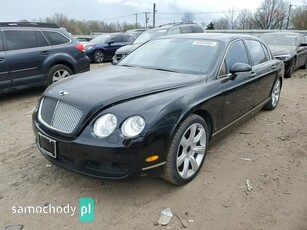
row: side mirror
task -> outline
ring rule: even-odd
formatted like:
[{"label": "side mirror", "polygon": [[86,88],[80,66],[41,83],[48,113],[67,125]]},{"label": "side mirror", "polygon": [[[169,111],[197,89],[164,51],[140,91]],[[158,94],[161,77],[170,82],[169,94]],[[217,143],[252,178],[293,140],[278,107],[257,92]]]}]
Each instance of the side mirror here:
[{"label": "side mirror", "polygon": [[109,46],[115,42],[113,41],[109,41],[108,44]]},{"label": "side mirror", "polygon": [[306,47],[307,46],[307,42],[303,42],[301,43],[300,44],[301,47]]},{"label": "side mirror", "polygon": [[239,73],[252,71],[252,67],[248,64],[244,63],[235,63],[235,65],[234,63],[230,69],[230,73],[233,75],[237,75]]}]

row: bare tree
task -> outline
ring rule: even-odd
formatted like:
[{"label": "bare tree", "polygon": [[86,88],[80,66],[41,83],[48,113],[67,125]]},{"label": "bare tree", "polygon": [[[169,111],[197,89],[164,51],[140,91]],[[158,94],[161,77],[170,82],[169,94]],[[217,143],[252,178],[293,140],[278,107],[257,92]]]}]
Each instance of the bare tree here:
[{"label": "bare tree", "polygon": [[195,14],[193,13],[185,13],[182,18],[182,22],[187,23],[193,23],[195,19]]},{"label": "bare tree", "polygon": [[255,20],[256,24],[255,26],[260,29],[281,29],[285,27],[285,21],[287,17],[288,9],[288,3],[283,0],[264,0],[264,2],[262,2],[261,6],[256,12],[254,15]]},{"label": "bare tree", "polygon": [[236,29],[237,25],[236,26],[237,22],[237,14],[234,8],[231,9],[230,10],[229,8],[228,13],[225,14],[225,19],[228,20],[228,25],[230,29]]},{"label": "bare tree", "polygon": [[228,19],[224,17],[225,18],[221,18],[213,21],[214,27],[214,28],[218,30],[225,29],[223,30],[229,29],[229,21]]},{"label": "bare tree", "polygon": [[237,28],[240,29],[253,29],[255,26],[255,22],[253,16],[253,15],[250,11],[246,10],[244,10],[240,12],[237,18]]},{"label": "bare tree", "polygon": [[307,28],[307,7],[306,5],[304,6],[299,8],[295,10],[294,11],[292,17],[292,22],[295,29],[302,30],[306,30]]}]

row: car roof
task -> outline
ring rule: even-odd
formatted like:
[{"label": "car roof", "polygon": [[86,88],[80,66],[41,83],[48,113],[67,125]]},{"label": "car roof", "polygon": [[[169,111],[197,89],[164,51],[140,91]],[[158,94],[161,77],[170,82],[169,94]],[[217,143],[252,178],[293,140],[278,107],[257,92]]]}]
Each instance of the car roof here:
[{"label": "car roof", "polygon": [[1,22],[0,25],[1,28],[43,28],[60,29],[60,28],[57,24],[53,23],[49,23],[31,22]]},{"label": "car roof", "polygon": [[157,38],[156,39],[178,38],[197,39],[207,39],[216,40],[224,42],[230,42],[236,39],[250,39],[259,40],[259,39],[253,36],[249,35],[234,34],[218,33],[188,33],[186,34],[182,34],[170,35]]},{"label": "car roof", "polygon": [[174,28],[172,27],[179,26],[196,26],[201,27],[201,26],[195,23],[171,23],[162,25],[159,26],[148,30],[151,31],[165,29]]},{"label": "car roof", "polygon": [[281,35],[279,34],[286,35],[296,35],[296,36],[300,34],[301,33],[291,32],[273,32],[269,33],[264,33],[259,36],[266,35]]}]

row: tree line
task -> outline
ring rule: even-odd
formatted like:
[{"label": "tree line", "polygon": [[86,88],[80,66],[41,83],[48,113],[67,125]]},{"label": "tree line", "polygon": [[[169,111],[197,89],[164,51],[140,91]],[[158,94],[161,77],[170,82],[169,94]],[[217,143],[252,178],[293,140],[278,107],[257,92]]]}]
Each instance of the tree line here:
[{"label": "tree line", "polygon": [[299,6],[293,5],[283,0],[264,0],[259,8],[253,12],[248,10],[238,11],[231,9],[225,15],[225,16],[213,21],[207,25],[207,29],[293,29],[302,30],[307,29],[307,13],[306,0],[305,0],[305,4]]},{"label": "tree line", "polygon": [[[253,12],[249,10],[237,11],[234,9],[230,9],[223,17],[214,20],[208,24],[204,23],[200,23],[207,29],[275,29],[295,29],[300,30],[307,29],[307,0],[305,0],[304,4],[299,6],[292,5],[288,2],[284,0],[264,0],[259,8]],[[107,22],[95,20],[81,20],[69,19],[63,14],[56,13],[52,16],[44,19],[34,19],[34,21],[41,22],[55,23],[62,27],[66,28],[71,34],[86,35],[90,35],[97,32],[114,32],[125,31],[131,29],[142,28],[141,24],[122,22],[123,23],[115,22],[107,23]],[[185,13],[182,18],[182,22],[194,22],[196,18],[195,14],[191,13]],[[26,21],[25,19],[20,21]]]}]

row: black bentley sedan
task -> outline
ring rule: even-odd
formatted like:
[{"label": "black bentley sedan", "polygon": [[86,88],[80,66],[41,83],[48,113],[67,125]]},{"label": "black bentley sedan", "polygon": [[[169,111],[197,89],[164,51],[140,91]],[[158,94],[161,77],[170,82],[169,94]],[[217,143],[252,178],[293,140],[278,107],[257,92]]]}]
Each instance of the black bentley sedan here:
[{"label": "black bentley sedan", "polygon": [[265,42],[269,47],[276,59],[283,60],[285,67],[285,77],[291,78],[295,70],[299,68],[307,69],[307,44],[304,37],[302,33],[284,32],[276,32],[272,33],[264,33],[258,37]]},{"label": "black bentley sedan", "polygon": [[106,179],[126,179],[148,174],[162,175],[169,182],[179,185],[183,185],[189,182],[197,175],[205,159],[209,141],[215,139],[261,109],[274,110],[278,103],[283,81],[284,66],[282,61],[275,59],[265,44],[255,37],[225,34],[187,34],[164,37],[149,41],[130,54],[117,65],[103,68],[63,80],[49,87],[43,94],[33,114],[33,126],[37,147],[45,157],[54,164],[83,174]]}]

